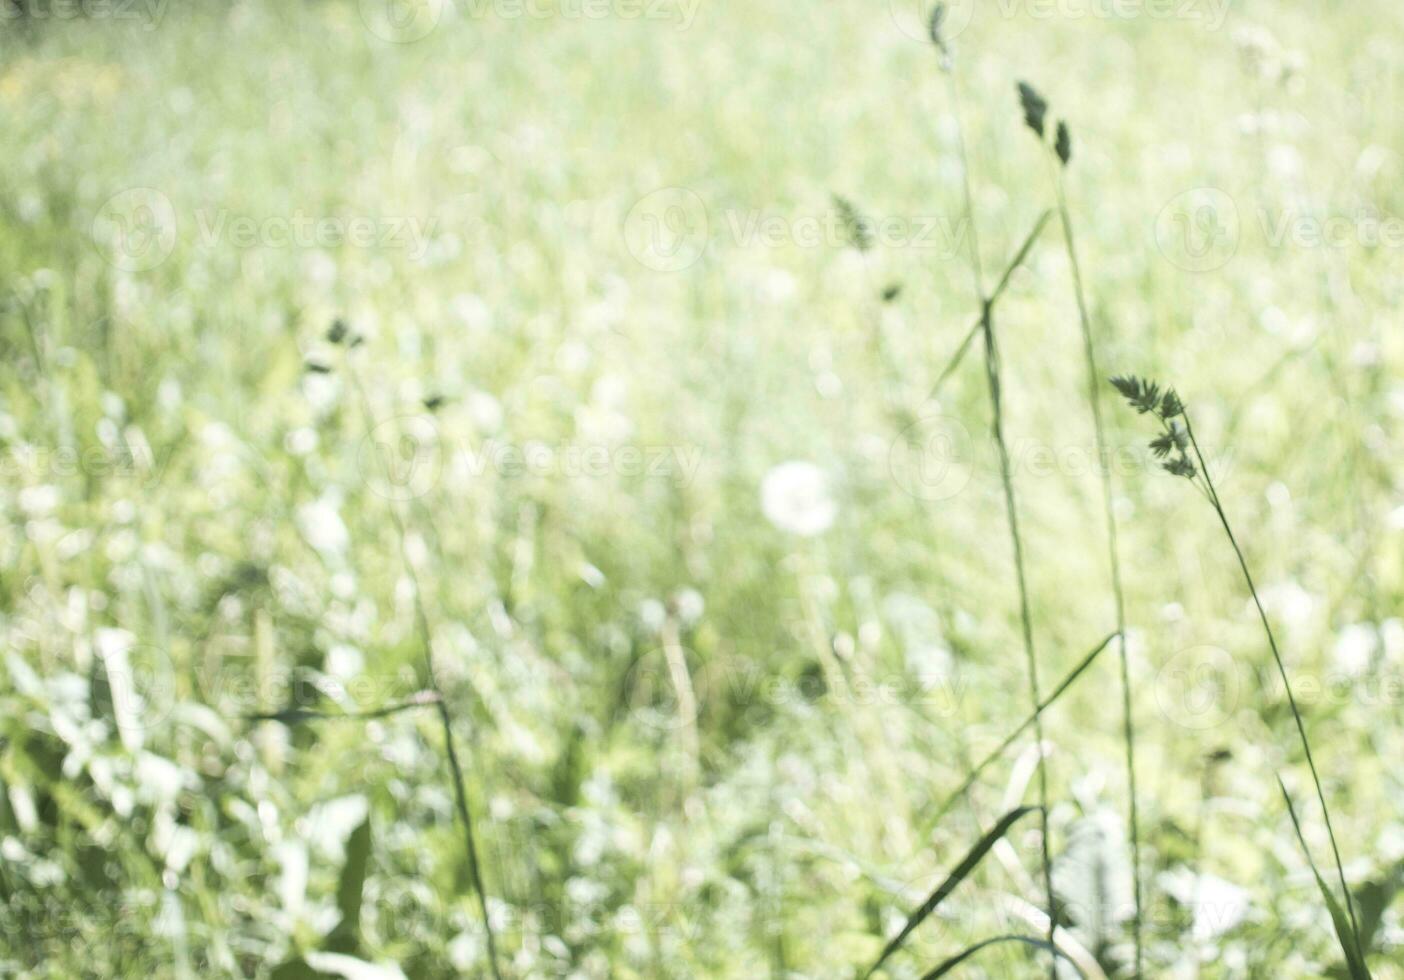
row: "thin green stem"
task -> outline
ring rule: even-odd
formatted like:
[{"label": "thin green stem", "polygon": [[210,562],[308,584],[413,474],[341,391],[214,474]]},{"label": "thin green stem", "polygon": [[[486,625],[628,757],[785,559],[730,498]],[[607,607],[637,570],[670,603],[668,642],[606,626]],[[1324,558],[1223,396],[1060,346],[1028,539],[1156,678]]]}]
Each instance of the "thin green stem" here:
[{"label": "thin green stem", "polygon": [[978,233],[976,225],[972,185],[962,118],[960,97],[954,69],[949,66],[945,68],[953,115],[956,121],[956,131],[959,155],[961,162],[962,183],[966,216],[966,227],[970,241],[970,261],[976,295],[984,297],[983,276]]},{"label": "thin green stem", "polygon": [[[1022,640],[1025,656],[1039,757],[1038,774],[1041,861],[1047,902],[1049,946],[1053,944],[1056,927],[1056,914],[1052,877],[1047,776],[1044,737],[1040,709],[1041,697],[1024,558],[1009,454],[1003,431],[1003,414],[998,352],[993,321],[994,296],[984,294],[969,164],[959,103],[953,101],[952,109],[958,134],[958,144],[965,196],[966,222],[972,244],[971,265],[977,297],[981,306],[979,326],[984,340],[986,377],[992,412],[991,426],[999,457],[1001,478],[1015,567]],[[1047,218],[1047,211],[999,283],[998,291],[1002,291],[1017,264],[1021,262]],[[953,69],[948,73],[953,100],[958,98]],[[1049,980],[1056,980],[1057,965],[1055,956],[1049,963]]]},{"label": "thin green stem", "polygon": [[1094,427],[1105,520],[1119,654],[1123,723],[1123,738],[1129,797],[1129,834],[1132,852],[1134,915],[1132,922],[1136,978],[1143,975],[1142,900],[1141,862],[1131,682],[1125,636],[1126,630],[1125,607],[1111,473],[1100,398],[1100,378],[1082,277],[1061,174],[1045,144],[1045,156],[1051,168],[1058,209],[1076,297],[1087,375],[1088,399]]},{"label": "thin green stem", "polygon": [[1111,633],[1100,642],[1058,685],[1019,726],[1012,731],[974,767],[970,771],[957,789],[953,791],[927,821],[927,827],[923,836],[927,836],[958,801],[969,791],[986,769],[1004,753],[1036,720],[1042,713],[1062,696],[1066,691],[1119,634]]},{"label": "thin green stem", "polygon": [[[1049,831],[1047,773],[1044,737],[1040,711],[1041,695],[1028,592],[1026,570],[1009,454],[1003,431],[1003,415],[998,353],[993,324],[992,308],[987,300],[982,320],[987,380],[992,412],[991,428],[997,450],[1007,519],[1013,551],[1022,638],[1034,715],[1034,730],[1039,753],[1038,784],[1041,824],[1041,859],[1049,916],[1049,944],[1053,943],[1056,924],[1052,878]],[[1056,964],[1052,964],[1050,976],[1056,974]]]},{"label": "thin green stem", "polygon": [[[407,526],[395,500],[390,500],[389,509],[397,537],[402,560],[411,584],[415,622],[420,639],[428,690],[437,696],[436,705],[455,794],[456,807],[463,826],[470,875],[483,921],[490,968],[495,980],[502,980],[494,933],[487,904],[486,893],[462,768],[456,750],[450,713],[438,683],[434,667],[432,631],[424,601],[422,584],[414,561],[409,551]],[[364,423],[368,429],[374,425],[374,416],[368,396],[349,357],[346,366],[353,385],[357,393]]]},{"label": "thin green stem", "polygon": [[[993,304],[998,300],[1005,290],[1013,274],[1024,262],[1052,214],[1051,210],[1044,210],[1014,256],[1006,266],[999,281],[989,296],[989,301]],[[960,344],[941,372],[927,397],[927,401],[934,400],[947,380],[956,370],[976,337],[980,334],[983,319],[978,316],[968,329]]]},{"label": "thin green stem", "polygon": [[1189,415],[1185,411],[1184,416],[1186,434],[1194,450],[1210,500],[1235,554],[1263,626],[1285,690],[1323,815],[1341,887],[1344,895],[1353,937],[1360,959],[1364,963],[1364,952],[1352,896],[1344,875],[1343,863],[1323,789],[1306,731],[1302,715],[1297,704],[1285,665],[1244,555],[1232,529],[1193,431]]}]

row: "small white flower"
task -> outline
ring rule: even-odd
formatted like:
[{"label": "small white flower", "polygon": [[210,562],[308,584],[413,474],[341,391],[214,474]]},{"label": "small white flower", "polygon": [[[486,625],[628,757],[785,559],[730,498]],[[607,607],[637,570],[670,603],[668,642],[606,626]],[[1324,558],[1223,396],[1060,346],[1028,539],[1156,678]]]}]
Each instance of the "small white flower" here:
[{"label": "small white flower", "polygon": [[814,536],[822,533],[832,525],[837,513],[837,506],[830,493],[827,479],[823,471],[813,463],[801,461],[789,461],[776,466],[764,478],[761,489],[762,508],[766,517],[778,528],[802,536]]},{"label": "small white flower", "polygon": [[705,601],[702,595],[695,589],[689,587],[681,590],[674,595],[673,602],[680,620],[686,625],[691,625],[700,619],[705,609]]},{"label": "small white flower", "polygon": [[1337,637],[1333,650],[1334,667],[1352,677],[1359,677],[1368,669],[1377,646],[1377,635],[1375,629],[1367,624],[1350,624],[1341,629]]},{"label": "small white flower", "polygon": [[1250,896],[1244,889],[1224,879],[1211,874],[1197,875],[1188,868],[1182,866],[1160,876],[1159,881],[1162,887],[1182,905],[1189,906],[1193,916],[1192,935],[1197,943],[1209,943],[1236,927],[1246,916],[1250,908]]},{"label": "small white flower", "polygon": [[336,504],[331,500],[324,498],[299,507],[296,514],[297,522],[304,536],[312,547],[325,556],[338,556],[345,553],[349,545],[349,533],[338,512]]}]

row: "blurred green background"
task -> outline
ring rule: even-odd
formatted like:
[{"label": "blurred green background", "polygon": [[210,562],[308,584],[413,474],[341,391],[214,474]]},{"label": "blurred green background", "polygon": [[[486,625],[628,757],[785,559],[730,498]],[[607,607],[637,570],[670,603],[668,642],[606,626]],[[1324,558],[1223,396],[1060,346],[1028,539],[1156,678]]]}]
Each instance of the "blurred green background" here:
[{"label": "blurred green background", "polygon": [[[485,939],[433,709],[362,720],[248,721],[250,713],[372,711],[439,688],[453,716],[504,973],[513,978],[848,978],[1000,812],[1031,793],[1032,745],[1021,741],[932,833],[926,819],[977,760],[1025,717],[1029,705],[983,368],[972,356],[933,401],[927,394],[975,315],[953,106],[918,4],[596,0],[7,3],[0,24],[0,634],[0,974],[27,977],[487,977]],[[1404,396],[1401,9],[1393,2],[962,0],[948,14],[985,272],[992,279],[1053,197],[1045,160],[1020,120],[1015,80],[1037,84],[1074,134],[1068,183],[1103,368],[1172,382],[1191,407],[1294,674],[1380,977],[1400,977],[1404,694]],[[1140,760],[1149,976],[1312,977],[1340,968],[1330,924],[1273,782],[1283,771],[1319,857],[1327,846],[1279,680],[1213,512],[1149,458],[1144,420],[1109,402]],[[1049,227],[999,307],[1005,406],[1045,690],[1114,627],[1076,309],[1056,228]],[[1074,938],[1107,976],[1126,975],[1128,869],[1119,679],[1108,654],[1047,714],[1055,870]],[[984,935],[1038,931],[1038,846],[1028,821],[918,933],[891,973],[908,978]],[[970,976],[1041,976],[1026,953],[993,951],[967,967]],[[877,231],[871,250],[850,248],[833,194],[852,200]],[[434,676],[425,667],[409,568],[416,568],[434,641]],[[327,337],[339,317],[357,346]]]}]

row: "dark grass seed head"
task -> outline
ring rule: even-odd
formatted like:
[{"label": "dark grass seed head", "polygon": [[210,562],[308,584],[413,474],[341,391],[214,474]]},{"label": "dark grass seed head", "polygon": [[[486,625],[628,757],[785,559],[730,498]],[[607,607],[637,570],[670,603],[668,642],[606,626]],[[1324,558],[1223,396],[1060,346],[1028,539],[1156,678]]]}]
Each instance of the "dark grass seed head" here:
[{"label": "dark grass seed head", "polygon": [[1162,389],[1158,383],[1133,376],[1118,376],[1111,379],[1113,385],[1140,414],[1151,414],[1162,424],[1164,431],[1148,445],[1165,470],[1173,475],[1193,480],[1199,471],[1189,456],[1190,441],[1187,427],[1179,423],[1176,418],[1184,415],[1185,405],[1173,389]]},{"label": "dark grass seed head", "polygon": [[833,194],[833,203],[838,213],[841,229],[847,244],[861,252],[866,252],[871,249],[874,239],[871,223],[863,216],[852,202],[838,194]]},{"label": "dark grass seed head", "polygon": [[949,51],[942,33],[946,12],[946,7],[944,3],[937,3],[933,8],[928,23],[929,34],[933,43],[943,55],[949,55]]},{"label": "dark grass seed head", "polygon": [[1048,107],[1047,101],[1027,82],[1019,81],[1018,90],[1025,117],[1025,122],[1041,139],[1045,139],[1045,118]]}]

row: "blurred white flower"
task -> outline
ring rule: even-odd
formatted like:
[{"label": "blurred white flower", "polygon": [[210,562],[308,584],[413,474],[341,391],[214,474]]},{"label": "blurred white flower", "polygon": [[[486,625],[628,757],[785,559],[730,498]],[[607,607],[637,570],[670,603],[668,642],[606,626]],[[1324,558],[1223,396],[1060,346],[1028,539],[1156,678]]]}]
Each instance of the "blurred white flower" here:
[{"label": "blurred white flower", "polygon": [[769,521],[780,529],[802,536],[814,536],[822,533],[832,525],[837,513],[837,505],[831,497],[825,473],[815,464],[803,461],[790,461],[775,466],[764,478],[761,489],[762,510]]},{"label": "blurred white flower", "polygon": [[46,516],[52,513],[57,507],[60,501],[60,494],[57,487],[50,485],[40,485],[23,488],[19,493],[17,500],[20,510],[27,516],[32,518]]},{"label": "blurred white flower", "polygon": [[673,598],[673,604],[681,621],[686,625],[691,625],[700,619],[705,609],[705,601],[702,595],[695,589],[688,587],[677,592]]},{"label": "blurred white flower", "polygon": [[1245,918],[1250,906],[1250,896],[1244,889],[1220,877],[1210,874],[1197,875],[1187,867],[1182,866],[1159,876],[1159,882],[1162,888],[1183,906],[1189,907],[1193,916],[1192,935],[1197,943],[1208,943],[1236,927]]},{"label": "blurred white flower", "polygon": [[1297,583],[1291,580],[1270,585],[1260,590],[1261,597],[1269,612],[1281,618],[1289,628],[1299,628],[1305,626],[1313,614],[1317,605],[1315,596]]},{"label": "blurred white flower", "polygon": [[296,515],[298,526],[311,546],[325,556],[338,556],[344,553],[349,545],[349,533],[338,512],[336,504],[331,500],[325,498],[305,504],[298,508]]},{"label": "blurred white flower", "polygon": [[291,430],[285,437],[284,446],[287,452],[295,456],[305,456],[314,451],[318,445],[318,436],[316,430],[305,426]]},{"label": "blurred white flower", "polygon": [[666,618],[666,607],[662,602],[656,599],[650,598],[642,601],[639,606],[639,616],[645,628],[651,632],[656,632],[661,629]]},{"label": "blurred white flower", "polygon": [[354,646],[339,643],[331,645],[324,658],[324,669],[327,674],[342,682],[351,681],[364,670],[364,654]]},{"label": "blurred white flower", "polygon": [[1339,632],[1333,650],[1333,660],[1335,668],[1348,675],[1358,677],[1368,669],[1377,644],[1376,630],[1371,625],[1358,623],[1345,626]]}]

